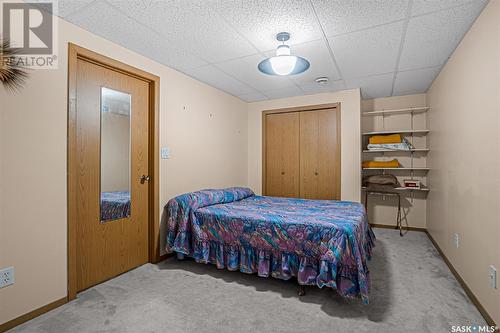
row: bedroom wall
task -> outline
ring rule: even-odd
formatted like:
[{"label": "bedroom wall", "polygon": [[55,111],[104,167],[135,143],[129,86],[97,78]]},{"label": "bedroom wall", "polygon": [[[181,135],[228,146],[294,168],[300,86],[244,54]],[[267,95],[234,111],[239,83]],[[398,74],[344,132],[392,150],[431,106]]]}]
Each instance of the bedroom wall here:
[{"label": "bedroom wall", "polygon": [[[431,132],[429,139],[431,150],[429,154],[429,164],[431,168],[428,179],[433,188],[429,194],[427,222],[429,232],[439,245],[454,267],[496,323],[500,326],[500,289],[490,288],[489,266],[494,265],[500,275],[500,221],[498,211],[500,202],[500,1],[490,1],[436,79],[428,92],[428,104],[432,108],[428,115]],[[459,236],[459,247],[455,248],[453,239],[456,232]]]},{"label": "bedroom wall", "polygon": [[360,149],[361,145],[360,134],[360,89],[353,89],[329,93],[301,96],[257,102],[248,104],[248,177],[249,187],[253,189],[257,194],[262,194],[262,112],[266,110],[312,105],[341,102],[341,200],[360,201],[360,191],[361,183],[360,179],[361,157]]},{"label": "bedroom wall", "polygon": [[[361,111],[386,110],[426,106],[426,94],[410,95],[361,100]],[[409,194],[402,195],[403,224],[411,227],[426,228],[426,212],[427,194],[420,192],[414,192],[413,195]],[[369,203],[368,210],[370,223],[385,225],[396,225],[397,203],[397,198],[393,196],[386,196],[370,195],[368,202]],[[385,120],[380,116],[361,117],[362,132],[386,130],[398,130],[411,128],[411,114],[391,114],[384,116]],[[395,158],[404,166],[411,165],[410,153],[405,152],[400,153],[380,154],[367,153],[363,154],[363,160],[389,160]],[[426,113],[415,113],[413,119],[413,125],[415,129],[427,129]],[[414,166],[426,166],[426,153],[414,153]],[[413,140],[414,147],[423,148],[427,147],[425,136],[415,136]],[[410,173],[403,171],[396,171],[392,173],[398,178],[401,184],[404,179],[410,178]],[[416,172],[414,175],[416,179],[421,180],[423,184],[428,185],[426,174],[421,172]],[[365,149],[366,143],[362,141],[363,149]],[[364,194],[362,199],[364,202]]]},{"label": "bedroom wall", "polygon": [[15,266],[15,285],[0,289],[0,324],[66,296],[66,213],[66,195],[67,55],[68,41],[157,75],[161,77],[160,124],[160,145],[170,147],[171,159],[160,161],[160,206],[164,205],[169,198],[181,193],[208,187],[247,186],[247,105],[240,100],[59,19],[59,70],[34,70],[25,88],[18,94],[7,94],[0,88],[0,267]]}]

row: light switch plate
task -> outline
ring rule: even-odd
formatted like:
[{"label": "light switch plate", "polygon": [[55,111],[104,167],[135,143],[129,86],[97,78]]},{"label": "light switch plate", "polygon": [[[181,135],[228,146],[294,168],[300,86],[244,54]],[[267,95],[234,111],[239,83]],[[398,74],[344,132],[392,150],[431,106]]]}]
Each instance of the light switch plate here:
[{"label": "light switch plate", "polygon": [[14,284],[14,268],[12,267],[7,267],[7,268],[0,270],[0,288],[1,288]]},{"label": "light switch plate", "polygon": [[458,233],[455,233],[454,236],[454,244],[455,248],[457,248],[458,250],[459,246],[459,237]]},{"label": "light switch plate", "polygon": [[495,267],[491,265],[490,268],[490,273],[489,271],[490,278],[490,282],[491,286],[493,289],[497,289],[497,271]]},{"label": "light switch plate", "polygon": [[170,152],[168,147],[162,147],[161,150],[161,158],[164,159],[169,159],[170,155]]}]

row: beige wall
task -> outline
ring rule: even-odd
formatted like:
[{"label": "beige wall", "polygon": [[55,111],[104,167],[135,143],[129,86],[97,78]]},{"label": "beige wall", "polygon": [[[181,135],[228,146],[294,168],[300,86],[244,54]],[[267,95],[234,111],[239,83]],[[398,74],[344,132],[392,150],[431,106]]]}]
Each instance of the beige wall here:
[{"label": "beige wall", "polygon": [[171,158],[160,162],[160,206],[164,205],[169,198],[180,193],[208,187],[221,187],[247,184],[247,105],[242,101],[63,21],[59,21],[59,70],[34,70],[24,90],[18,94],[5,94],[4,89],[0,90],[0,267],[14,266],[16,284],[0,289],[0,324],[66,296],[66,178],[67,76],[67,43],[72,42],[118,60],[160,76],[161,80],[160,121],[161,145],[171,148]]},{"label": "beige wall", "polygon": [[249,164],[248,171],[248,178],[249,186],[257,193],[262,193],[262,111],[266,110],[302,106],[341,102],[341,200],[360,201],[360,188],[361,184],[360,179],[360,146],[360,93],[359,89],[354,89],[330,93],[326,93],[250,103],[248,105],[248,160]]},{"label": "beige wall", "polygon": [[[467,34],[429,90],[428,95],[428,103],[432,109],[429,115],[431,134],[429,138],[430,145],[429,164],[432,169],[429,175],[429,181],[433,188],[429,195],[427,223],[430,233],[470,288],[496,322],[500,325],[500,289],[495,290],[490,287],[488,273],[489,265],[495,265],[500,275],[500,220],[499,216],[500,198],[500,1],[495,0],[490,2]],[[459,233],[460,241],[458,250],[453,244],[454,233]]]},{"label": "beige wall", "polygon": [[[426,94],[411,95],[362,100],[361,105],[362,112],[378,110],[386,110],[426,106]],[[408,226],[422,228],[426,228],[426,194],[421,192],[414,192],[413,196],[409,193],[402,195],[403,224]],[[368,209],[370,222],[375,224],[396,225],[397,198],[393,196],[386,196],[370,195]],[[411,128],[412,124],[411,114],[392,114],[383,116],[379,115],[367,117],[362,117],[362,132],[386,130],[398,130]],[[384,160],[396,158],[404,166],[411,166],[411,155],[405,152],[389,153],[383,154],[363,153],[363,160]],[[418,129],[427,129],[427,113],[415,113],[413,117],[413,128]],[[426,136],[416,136],[412,139],[407,137],[416,148],[427,148]],[[414,153],[414,166],[426,167],[426,153]],[[403,179],[409,179],[411,174],[405,171],[392,172],[402,184]],[[426,174],[422,172],[415,172],[414,178],[419,180],[428,187]],[[367,141],[361,142],[365,150]],[[375,172],[368,170],[364,175]]]}]

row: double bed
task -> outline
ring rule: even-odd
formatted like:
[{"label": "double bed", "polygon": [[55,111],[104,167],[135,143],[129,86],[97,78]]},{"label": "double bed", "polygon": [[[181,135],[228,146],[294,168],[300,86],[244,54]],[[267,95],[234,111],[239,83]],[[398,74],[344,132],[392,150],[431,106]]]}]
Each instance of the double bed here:
[{"label": "double bed", "polygon": [[168,253],[176,253],[178,258],[191,257],[197,262],[215,264],[219,269],[238,270],[245,273],[255,273],[262,277],[270,277],[288,279],[295,277],[300,285],[313,285],[333,288],[342,296],[348,298],[361,297],[364,303],[368,303],[369,287],[370,283],[367,262],[370,258],[375,237],[368,223],[364,207],[359,203],[342,201],[297,199],[257,196],[249,188],[229,188],[217,190],[204,190],[185,194],[172,199],[166,204],[167,222],[166,249]]}]

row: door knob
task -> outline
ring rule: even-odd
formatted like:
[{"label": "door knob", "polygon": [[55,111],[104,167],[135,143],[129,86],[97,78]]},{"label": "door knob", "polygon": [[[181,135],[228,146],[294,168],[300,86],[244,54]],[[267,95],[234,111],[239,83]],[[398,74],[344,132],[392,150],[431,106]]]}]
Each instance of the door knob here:
[{"label": "door knob", "polygon": [[285,172],[283,171],[282,170],[281,175],[285,175]]},{"label": "door knob", "polygon": [[319,175],[319,172],[315,171],[317,172],[313,173],[317,176]]},{"label": "door knob", "polygon": [[148,183],[150,180],[152,178],[148,175],[142,175],[140,179],[140,183],[143,184],[147,181]]}]

